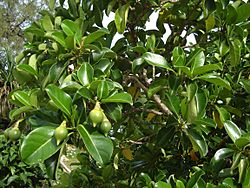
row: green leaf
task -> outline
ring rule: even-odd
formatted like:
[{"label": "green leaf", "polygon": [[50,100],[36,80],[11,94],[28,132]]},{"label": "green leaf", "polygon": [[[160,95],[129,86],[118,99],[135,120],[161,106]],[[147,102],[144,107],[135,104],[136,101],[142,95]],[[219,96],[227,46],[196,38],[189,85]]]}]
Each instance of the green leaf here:
[{"label": "green leaf", "polygon": [[187,135],[189,138],[193,146],[195,151],[199,151],[199,152],[202,157],[206,156],[206,155],[208,151],[208,147],[204,137],[203,136],[203,135],[195,130],[189,129],[187,129]]},{"label": "green leaf", "polygon": [[219,113],[221,122],[223,123],[224,122],[227,120],[231,120],[231,115],[230,114],[225,108],[221,107],[215,106],[217,110]]},{"label": "green leaf", "polygon": [[199,67],[202,67],[204,65],[205,61],[205,55],[203,51],[199,49],[197,50],[193,53],[190,55],[193,55],[189,61],[188,64],[191,64],[191,74],[193,74],[195,69]]},{"label": "green leaf", "polygon": [[210,74],[206,74],[196,78],[201,79],[214,84],[220,86],[224,87],[229,90],[231,90],[231,88],[230,84],[227,80],[223,79],[217,75],[212,73],[208,73]]},{"label": "green leaf", "polygon": [[71,116],[71,112],[72,100],[70,96],[71,95],[69,95],[55,85],[53,84],[51,84],[47,86],[46,91],[50,99],[53,101],[57,108],[58,108],[62,111],[67,115],[70,117]]},{"label": "green leaf", "polygon": [[129,9],[130,5],[128,4],[126,4],[118,8],[115,12],[115,23],[118,33],[121,34],[125,31],[127,20],[128,15],[129,11]]},{"label": "green leaf", "polygon": [[250,8],[250,3],[246,3],[244,4],[243,4],[237,8],[238,17],[237,18],[237,22],[242,22],[246,20],[250,17],[250,10],[249,12]]},{"label": "green leaf", "polygon": [[110,70],[114,64],[114,62],[112,62],[108,59],[104,58],[102,59],[98,62],[99,63],[95,65],[95,69],[97,69],[101,70],[104,74],[108,75],[110,72]]},{"label": "green leaf", "polygon": [[45,31],[49,31],[53,30],[54,27],[49,15],[45,15],[41,20],[41,22],[42,26]]},{"label": "green leaf", "polygon": [[34,108],[30,106],[22,106],[22,107],[14,109],[12,109],[9,113],[9,118],[12,120],[17,116],[23,113],[30,112],[34,110]]},{"label": "green leaf", "polygon": [[122,105],[118,103],[107,103],[109,104],[105,104],[103,110],[104,108],[105,114],[106,114],[112,119],[117,122],[118,121],[121,119],[122,119]]},{"label": "green leaf", "polygon": [[185,54],[183,49],[182,48],[178,46],[179,47],[175,47],[173,51],[173,64],[176,66],[184,66],[186,62],[185,63],[186,59]]},{"label": "green leaf", "polygon": [[248,166],[246,170],[246,172],[244,180],[242,184],[242,186],[243,188],[247,188],[250,187],[250,167]]},{"label": "green leaf", "polygon": [[236,145],[240,148],[242,148],[249,144],[250,144],[250,133],[249,132],[243,135],[239,138],[235,140],[235,145]]},{"label": "green leaf", "polygon": [[81,66],[77,72],[77,76],[82,85],[84,86],[88,85],[92,82],[94,74],[94,70],[92,66],[87,62],[83,62]]},{"label": "green leaf", "polygon": [[78,125],[77,128],[78,131],[86,147],[86,148],[92,157],[101,165],[107,164],[110,160],[113,152],[113,145],[112,141],[108,138],[98,133],[93,133],[95,134],[90,135],[83,125]]},{"label": "green leaf", "polygon": [[101,37],[105,35],[110,33],[108,29],[104,28],[102,28],[98,30],[89,34],[84,40],[84,44],[86,45],[94,42]]},{"label": "green leaf", "polygon": [[51,36],[53,39],[65,48],[67,48],[67,47],[64,34],[62,34],[64,33],[60,31],[56,31],[52,33]]},{"label": "green leaf", "polygon": [[28,93],[27,93],[23,91],[18,90],[20,91],[15,91],[13,94],[14,97],[24,105],[27,106],[31,106]]},{"label": "green leaf", "polygon": [[238,138],[242,137],[241,136],[241,131],[236,124],[235,125],[232,121],[228,120],[224,122],[224,126],[226,130],[227,133],[234,143]]},{"label": "green leaf", "polygon": [[80,30],[77,24],[71,20],[67,19],[65,19],[61,24],[62,29],[67,36],[73,36],[76,34],[74,33],[80,32]]},{"label": "green leaf", "polygon": [[30,74],[35,75],[33,76],[38,76],[38,74],[36,70],[34,69],[32,69],[34,68],[27,64],[21,64],[17,66],[17,69],[21,70]]},{"label": "green leaf", "polygon": [[35,70],[37,70],[37,61],[36,54],[34,54],[30,56],[29,61],[29,66],[30,66]]},{"label": "green leaf", "polygon": [[138,68],[139,67],[144,63],[144,59],[142,58],[139,58],[135,59],[132,63],[132,72],[137,72]]},{"label": "green leaf", "polygon": [[44,161],[44,164],[46,168],[46,172],[49,177],[50,178],[54,180],[56,179],[56,176],[60,161],[60,155],[63,149],[62,150],[63,146],[62,148],[50,157]]},{"label": "green leaf", "polygon": [[206,94],[202,89],[198,89],[198,91],[195,96],[196,98],[197,114],[197,118],[201,118],[205,115],[206,111],[206,107],[208,102],[208,98]]},{"label": "green leaf", "polygon": [[195,187],[195,184],[200,180],[201,176],[205,174],[205,172],[201,170],[199,170],[195,172],[188,181],[186,187],[187,188],[191,188]]},{"label": "green leaf", "polygon": [[165,58],[162,56],[161,55],[149,52],[147,52],[143,54],[142,58],[149,64],[153,66],[160,67],[162,67],[168,70],[172,70],[169,66]]},{"label": "green leaf", "polygon": [[175,95],[171,95],[167,93],[166,94],[167,98],[166,103],[167,107],[170,108],[171,112],[175,112],[174,113],[178,118],[180,115],[180,101],[179,97],[178,97]]},{"label": "green leaf", "polygon": [[214,28],[215,24],[215,19],[213,14],[210,14],[206,21],[205,20],[206,24],[206,32],[208,32],[212,29]]},{"label": "green leaf", "polygon": [[149,87],[147,93],[149,98],[150,98],[156,93],[162,89],[162,88],[166,86],[167,83],[167,79],[163,78],[158,78],[160,79],[155,79]]},{"label": "green leaf", "polygon": [[92,93],[88,88],[84,87],[83,87],[76,92],[79,94],[84,98],[90,100],[93,98],[93,94]]},{"label": "green leaf", "polygon": [[22,160],[26,163],[31,165],[32,164],[38,163],[42,162],[50,157],[54,154],[59,150],[61,146],[58,147],[56,144],[56,141],[54,137],[53,138],[54,133],[54,129],[53,127],[43,126],[45,127],[40,127],[30,132],[24,139],[21,146],[20,152]]},{"label": "green leaf", "polygon": [[234,150],[229,148],[222,148],[218,150],[217,150],[214,156],[214,160],[217,161],[219,161],[228,157],[232,156],[234,152]]},{"label": "green leaf", "polygon": [[242,85],[248,94],[249,92],[250,94],[250,80],[242,79],[241,78],[240,83]]},{"label": "green leaf", "polygon": [[131,105],[133,104],[133,101],[131,95],[129,93],[125,93],[126,92],[122,93],[117,93],[113,95],[108,97],[109,98],[103,99],[100,101],[103,103],[113,103],[111,102],[118,103],[127,103]]},{"label": "green leaf", "polygon": [[172,188],[171,184],[169,183],[168,183],[161,181],[157,181],[159,182],[155,183],[154,188]]},{"label": "green leaf", "polygon": [[180,180],[177,180],[176,183],[176,188],[185,188],[185,187],[184,183]]},{"label": "green leaf", "polygon": [[234,40],[230,41],[229,45],[230,51],[229,50],[230,56],[230,63],[233,67],[237,66],[240,62],[241,54],[241,44],[240,40],[236,39],[232,39]]},{"label": "green leaf", "polygon": [[108,81],[102,80],[99,84],[97,88],[97,95],[98,99],[100,99],[107,98],[109,95],[109,86],[107,82]]},{"label": "green leaf", "polygon": [[210,64],[195,68],[193,72],[193,76],[199,75],[212,71],[218,70],[222,70],[222,64],[218,63],[219,64]]}]

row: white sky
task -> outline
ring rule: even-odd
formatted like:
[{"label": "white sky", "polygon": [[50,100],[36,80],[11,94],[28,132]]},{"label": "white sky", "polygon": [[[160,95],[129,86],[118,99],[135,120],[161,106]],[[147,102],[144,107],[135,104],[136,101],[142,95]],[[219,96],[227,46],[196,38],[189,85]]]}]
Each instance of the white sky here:
[{"label": "white sky", "polygon": [[[150,16],[148,21],[146,22],[145,27],[146,25],[146,30],[150,30],[155,29],[153,30],[158,30],[156,24],[158,17],[158,12],[153,12]],[[114,12],[111,12],[108,17],[106,16],[108,15],[104,14],[103,22],[103,26],[107,28],[108,24],[113,20],[114,20],[115,14]],[[162,38],[164,42],[170,36],[171,32],[170,28],[169,28],[168,24],[164,24],[166,31]],[[196,43],[196,41],[194,35],[189,35],[187,38],[187,44],[192,43]],[[123,37],[123,35],[116,33],[112,42],[112,46],[114,45],[116,41]],[[183,36],[186,34],[184,33],[183,32],[181,36]]]}]

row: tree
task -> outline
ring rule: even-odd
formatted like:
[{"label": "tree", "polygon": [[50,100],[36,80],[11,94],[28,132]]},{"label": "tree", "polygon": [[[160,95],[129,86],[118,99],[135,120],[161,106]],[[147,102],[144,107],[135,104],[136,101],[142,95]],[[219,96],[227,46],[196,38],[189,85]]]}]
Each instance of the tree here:
[{"label": "tree", "polygon": [[[218,187],[237,186],[248,187],[250,183],[249,150],[249,54],[249,11],[250,4],[243,1],[160,1],[156,0],[146,1],[125,0],[121,1],[78,1],[70,0],[61,2],[55,9],[55,15],[44,11],[42,18],[32,24],[25,32],[28,42],[19,59],[14,75],[21,88],[8,96],[17,107],[9,113],[12,120],[18,120],[22,114],[25,121],[14,126],[24,128],[25,137],[21,147],[21,158],[30,165],[43,160],[50,178],[56,178],[60,158],[68,153],[64,150],[70,143],[80,150],[76,155],[81,167],[61,177],[62,186],[117,187]],[[144,25],[153,11],[158,11],[157,30],[145,30]],[[115,12],[115,20],[110,23],[106,29],[102,27],[103,14],[109,15],[111,11]],[[172,32],[165,42],[162,38],[166,31],[166,23]],[[112,40],[117,32],[124,35],[111,47]],[[186,43],[188,35],[193,35],[197,43],[191,44]],[[111,123],[112,129],[108,131]]]}]

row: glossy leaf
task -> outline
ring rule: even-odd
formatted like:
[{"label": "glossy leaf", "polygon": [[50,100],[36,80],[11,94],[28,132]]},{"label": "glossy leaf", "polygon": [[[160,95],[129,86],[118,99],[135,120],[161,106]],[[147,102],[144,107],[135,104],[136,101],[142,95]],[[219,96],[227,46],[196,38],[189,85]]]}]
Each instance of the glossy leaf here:
[{"label": "glossy leaf", "polygon": [[84,87],[83,87],[76,92],[79,94],[84,98],[90,100],[93,98],[93,94],[92,93],[88,88]]},{"label": "glossy leaf", "polygon": [[177,180],[176,183],[176,188],[185,188],[185,186],[183,182],[179,180]]},{"label": "glossy leaf", "polygon": [[67,47],[64,34],[63,33],[59,31],[56,31],[52,33],[52,38],[61,45],[65,48],[67,48]]},{"label": "glossy leaf", "polygon": [[250,11],[249,13],[250,7],[250,3],[246,3],[244,4],[243,4],[237,8],[238,17],[237,18],[237,22],[241,22],[249,18],[250,16]]},{"label": "glossy leaf", "polygon": [[112,141],[108,138],[98,133],[93,133],[91,136],[88,132],[83,125],[78,125],[77,128],[78,131],[86,147],[86,148],[92,157],[101,165],[107,164],[110,160],[113,152],[113,145]]},{"label": "glossy leaf", "polygon": [[31,106],[29,97],[28,93],[27,93],[23,91],[19,91],[21,90],[17,91],[13,93],[13,97],[14,97],[24,105],[27,106]]},{"label": "glossy leaf", "polygon": [[86,45],[94,42],[98,39],[104,35],[109,34],[109,32],[106,28],[102,28],[98,30],[89,34],[84,40],[84,44]]},{"label": "glossy leaf", "polygon": [[132,98],[130,94],[123,92],[125,93],[117,93],[111,96],[110,96],[107,98],[101,100],[102,103],[127,103],[131,105],[133,104],[133,102]]},{"label": "glossy leaf", "polygon": [[214,84],[220,86],[224,87],[229,90],[231,90],[231,88],[230,84],[227,80],[223,79],[217,75],[213,74],[214,73],[211,73],[203,75],[199,77],[196,78],[198,78]]},{"label": "glossy leaf", "polygon": [[248,166],[246,170],[246,171],[243,183],[242,182],[242,187],[245,188],[250,187],[250,167]]},{"label": "glossy leaf", "polygon": [[202,157],[207,155],[208,150],[208,146],[202,134],[196,131],[191,129],[187,129],[187,135],[189,138],[193,146],[196,151],[200,151],[199,152]]},{"label": "glossy leaf", "polygon": [[188,181],[186,187],[187,188],[191,188],[195,187],[195,185],[199,180],[201,177],[201,176],[205,174],[205,172],[201,170],[199,170],[195,172]]},{"label": "glossy leaf", "polygon": [[162,56],[161,55],[149,52],[147,52],[143,54],[142,58],[149,64],[153,66],[160,67],[162,67],[168,70],[172,70],[169,66],[165,58]]},{"label": "glossy leaf", "polygon": [[108,83],[104,80],[102,80],[99,84],[97,88],[97,95],[98,99],[102,99],[108,97],[109,93],[109,88]]},{"label": "glossy leaf", "polygon": [[216,152],[214,156],[214,160],[217,161],[221,160],[233,155],[234,150],[229,148],[222,148],[217,151]]},{"label": "glossy leaf", "polygon": [[201,118],[205,115],[207,103],[208,103],[208,99],[206,94],[203,90],[199,89],[195,96],[196,98],[197,113],[197,117],[200,118]]},{"label": "glossy leaf", "polygon": [[30,112],[34,110],[34,108],[30,106],[21,106],[23,107],[12,109],[9,113],[9,118],[12,120],[19,115],[23,113]]},{"label": "glossy leaf", "polygon": [[34,68],[27,64],[21,64],[17,66],[17,69],[24,71],[35,76],[38,76],[38,73],[37,72]]},{"label": "glossy leaf", "polygon": [[50,157],[44,161],[45,169],[46,167],[46,172],[49,177],[49,178],[54,179],[58,178],[57,177],[57,172],[60,162],[60,156],[62,155],[60,155],[62,151],[62,148]]},{"label": "glossy leaf", "polygon": [[92,82],[94,74],[94,70],[92,66],[87,62],[83,62],[81,66],[77,72],[77,76],[82,85],[84,86],[88,85]]},{"label": "glossy leaf", "polygon": [[247,133],[243,135],[239,138],[235,140],[235,144],[240,148],[242,148],[249,144],[250,144],[250,133]]},{"label": "glossy leaf", "polygon": [[185,55],[184,50],[180,47],[175,47],[173,51],[173,64],[176,66],[184,66],[186,62],[185,61]]},{"label": "glossy leaf", "polygon": [[234,143],[238,138],[240,138],[242,133],[241,132],[241,131],[236,124],[229,120],[228,120],[224,122],[224,126],[227,133]]},{"label": "glossy leaf", "polygon": [[61,24],[61,26],[64,32],[67,36],[74,36],[76,32],[80,32],[80,29],[79,29],[77,24],[71,20],[67,19],[65,19]]},{"label": "glossy leaf", "polygon": [[175,95],[171,95],[167,93],[166,94],[167,98],[166,103],[167,106],[171,111],[172,112],[178,117],[180,116],[180,102],[179,97],[178,97]]},{"label": "glossy leaf", "polygon": [[54,128],[52,127],[43,126],[36,129],[32,131],[25,137],[21,146],[20,153],[23,161],[28,164],[33,164],[37,163],[42,162],[50,157],[57,152],[60,148],[61,147],[56,145],[56,141],[54,137],[53,138],[54,132]]},{"label": "glossy leaf", "polygon": [[125,30],[127,22],[128,15],[129,11],[129,4],[125,4],[125,5],[119,7],[115,12],[115,23],[118,33],[122,34]]},{"label": "glossy leaf", "polygon": [[241,51],[241,42],[237,39],[233,39],[235,40],[230,41],[229,45],[230,49],[229,54],[230,52],[230,62],[232,66],[236,66],[240,63]]},{"label": "glossy leaf", "polygon": [[215,19],[213,14],[210,14],[206,21],[205,20],[206,26],[206,31],[208,32],[212,29],[214,28],[215,24]]},{"label": "glossy leaf", "polygon": [[156,93],[162,89],[164,87],[166,87],[167,81],[166,79],[160,79],[162,78],[158,79],[157,79],[151,84],[150,85],[147,92],[149,98],[150,98]]},{"label": "glossy leaf", "polygon": [[193,74],[194,76],[199,75],[213,71],[218,70],[222,70],[222,65],[220,64],[209,64],[207,65],[203,65],[205,66],[198,67],[194,69]]},{"label": "glossy leaf", "polygon": [[57,87],[56,85],[52,84],[51,84],[47,86],[46,91],[50,99],[53,101],[57,108],[58,108],[62,111],[69,116],[71,115],[71,112],[72,100],[70,96],[62,90]]},{"label": "glossy leaf", "polygon": [[189,61],[188,64],[191,64],[191,74],[193,74],[194,70],[199,67],[202,67],[204,65],[205,61],[205,56],[204,52],[200,50],[196,50],[192,55],[193,55]]},{"label": "glossy leaf", "polygon": [[53,26],[54,27],[51,20],[49,15],[45,15],[42,19],[41,22],[42,26],[45,31],[48,31],[53,30]]},{"label": "glossy leaf", "polygon": [[164,181],[159,181],[155,183],[154,188],[172,188],[171,184],[170,183],[162,182]]}]

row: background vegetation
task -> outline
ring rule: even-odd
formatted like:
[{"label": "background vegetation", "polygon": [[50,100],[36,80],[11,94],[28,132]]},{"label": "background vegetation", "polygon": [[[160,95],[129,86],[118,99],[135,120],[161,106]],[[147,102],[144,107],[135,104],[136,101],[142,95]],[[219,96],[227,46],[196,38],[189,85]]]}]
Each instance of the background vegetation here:
[{"label": "background vegetation", "polygon": [[[244,1],[231,1],[223,0],[217,1],[181,0],[177,1],[147,0],[78,1],[72,0],[56,2],[52,0],[48,3],[49,11],[42,11],[40,16],[24,31],[25,41],[22,52],[13,60],[12,54],[3,56],[5,64],[1,68],[1,78],[5,94],[1,96],[10,111],[1,111],[1,118],[6,120],[4,126],[11,127],[4,132],[9,141],[5,143],[20,142],[20,158],[28,167],[39,163],[49,180],[50,186],[59,187],[186,187],[250,187],[249,146],[250,142],[249,99],[250,86],[249,75],[249,30],[250,4]],[[145,24],[152,12],[158,12],[157,30],[145,30]],[[104,14],[108,15],[115,12],[115,19],[104,29],[102,23]],[[111,46],[116,32],[124,36]],[[164,42],[163,36],[166,32],[167,25],[171,33]],[[195,43],[187,43],[187,38],[191,35],[195,37]],[[19,130],[23,134],[19,140]]]}]

